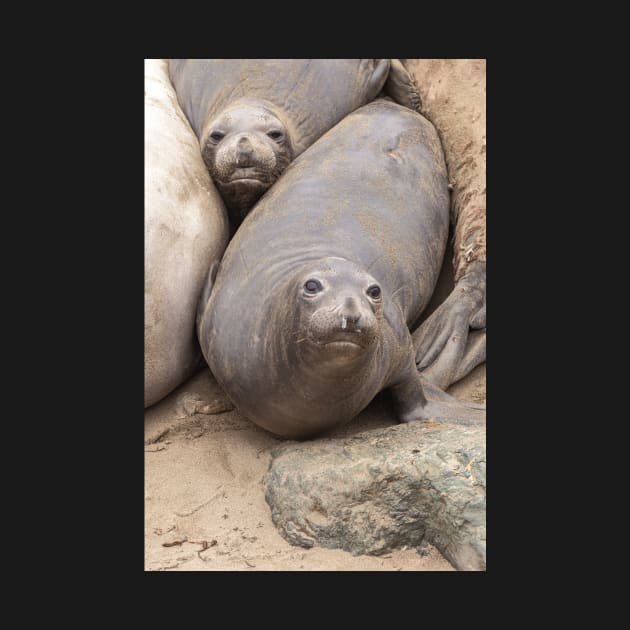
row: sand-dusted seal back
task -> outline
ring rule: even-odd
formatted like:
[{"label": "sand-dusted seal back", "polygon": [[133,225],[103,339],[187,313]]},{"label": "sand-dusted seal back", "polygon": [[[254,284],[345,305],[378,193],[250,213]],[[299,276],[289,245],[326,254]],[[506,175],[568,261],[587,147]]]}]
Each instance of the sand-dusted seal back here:
[{"label": "sand-dusted seal back", "polygon": [[195,314],[200,292],[211,264],[222,256],[228,237],[228,222],[225,207],[209,176],[199,153],[197,140],[179,105],[169,78],[167,60],[147,59],[145,63],[145,184],[144,305],[145,407],[154,404],[185,380],[196,367],[200,355],[195,333]]},{"label": "sand-dusted seal back", "polygon": [[291,164],[283,176],[249,214],[228,246],[216,278],[210,273],[200,303],[198,334],[202,350],[215,377],[242,414],[273,433],[289,438],[311,436],[353,419],[382,389],[391,388],[402,421],[431,417],[466,419],[480,416],[478,411],[457,404],[444,395],[443,402],[427,401],[416,366],[409,326],[416,321],[432,295],[444,255],[449,225],[449,198],[445,164],[440,142],[433,126],[419,114],[397,104],[379,99],[346,117]]},{"label": "sand-dusted seal back", "polygon": [[230,211],[232,222],[236,226],[257,200],[278,178],[290,162],[345,116],[375,98],[385,84],[390,66],[390,59],[171,59],[170,75],[180,103],[198,138],[204,160]]}]

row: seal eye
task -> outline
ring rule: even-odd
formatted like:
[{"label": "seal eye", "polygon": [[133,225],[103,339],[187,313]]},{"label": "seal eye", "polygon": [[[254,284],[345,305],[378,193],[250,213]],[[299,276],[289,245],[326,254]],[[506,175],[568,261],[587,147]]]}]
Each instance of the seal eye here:
[{"label": "seal eye", "polygon": [[381,295],[381,290],[379,286],[377,285],[372,285],[367,289],[367,293],[373,300],[377,300],[380,299]]},{"label": "seal eye", "polygon": [[267,135],[271,138],[276,141],[280,141],[283,137],[283,133],[279,131],[269,131]]},{"label": "seal eye", "polygon": [[312,295],[322,290],[322,285],[318,280],[312,279],[308,279],[304,285],[304,288],[307,293]]},{"label": "seal eye", "polygon": [[215,143],[216,143],[220,142],[224,137],[226,135],[218,131],[214,131],[210,136],[210,139]]}]

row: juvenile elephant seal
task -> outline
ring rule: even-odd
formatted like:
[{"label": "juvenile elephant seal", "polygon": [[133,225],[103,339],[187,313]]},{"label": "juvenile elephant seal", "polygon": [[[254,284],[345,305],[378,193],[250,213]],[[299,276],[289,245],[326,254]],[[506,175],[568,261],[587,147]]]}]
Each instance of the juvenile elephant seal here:
[{"label": "juvenile elephant seal", "polygon": [[241,413],[270,432],[289,438],[307,437],[352,420],[382,389],[391,388],[402,421],[426,418],[465,419],[482,415],[444,394],[441,401],[427,401],[416,365],[409,325],[416,321],[431,297],[443,259],[449,227],[449,199],[445,165],[440,142],[432,125],[417,113],[391,102],[379,100],[349,115],[298,158],[246,218],[227,249],[215,279],[213,269],[202,294],[198,319],[198,334],[202,351],[215,377]]},{"label": "juvenile elephant seal", "polygon": [[203,159],[228,208],[233,225],[237,226],[256,201],[277,179],[291,161],[346,115],[375,98],[387,79],[391,60],[357,59],[171,59],[170,75],[181,105],[199,140]]},{"label": "juvenile elephant seal", "polygon": [[221,257],[228,240],[227,213],[200,157],[196,138],[178,103],[169,78],[166,60],[146,59],[145,64],[145,114],[144,301],[144,402],[145,408],[160,400],[192,374],[200,357],[195,331],[195,316],[198,299],[210,265]]}]

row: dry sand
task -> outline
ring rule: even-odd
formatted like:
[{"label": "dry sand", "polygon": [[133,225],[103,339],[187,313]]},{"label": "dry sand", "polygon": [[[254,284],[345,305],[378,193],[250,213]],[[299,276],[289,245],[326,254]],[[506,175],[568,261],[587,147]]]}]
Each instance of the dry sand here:
[{"label": "dry sand", "polygon": [[[427,545],[422,555],[414,549],[400,550],[382,557],[354,556],[345,551],[320,548],[305,549],[292,546],[283,539],[273,525],[269,508],[264,498],[263,479],[271,459],[270,450],[281,441],[243,418],[235,410],[214,415],[184,415],[182,403],[197,396],[205,400],[225,400],[207,367],[159,403],[145,411],[145,570],[157,571],[240,570],[252,571],[267,570],[421,570],[444,571],[455,570],[434,547]],[[388,426],[396,423],[389,399],[381,394],[360,416],[330,436],[345,437],[365,430]],[[485,363],[448,391],[465,400],[485,403]]]},{"label": "dry sand", "polygon": [[437,129],[444,149],[452,190],[452,223],[457,225],[455,232],[455,278],[461,277],[467,265],[474,260],[486,261],[486,59],[403,59],[403,63],[414,76],[422,101],[422,113]]}]

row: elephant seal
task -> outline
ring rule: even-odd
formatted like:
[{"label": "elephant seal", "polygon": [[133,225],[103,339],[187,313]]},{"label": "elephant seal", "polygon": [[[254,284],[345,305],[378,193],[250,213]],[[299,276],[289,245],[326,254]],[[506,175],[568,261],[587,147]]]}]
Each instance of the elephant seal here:
[{"label": "elephant seal", "polygon": [[170,75],[181,105],[199,140],[203,159],[227,206],[232,224],[236,227],[258,199],[278,178],[290,162],[345,116],[375,98],[386,82],[391,60],[357,59],[171,59],[169,66]]},{"label": "elephant seal", "polygon": [[145,292],[144,304],[145,408],[157,402],[192,374],[201,357],[195,333],[195,316],[198,299],[210,265],[220,259],[227,244],[229,229],[226,209],[210,178],[199,153],[197,140],[179,105],[168,75],[167,60],[147,59],[145,63],[145,222],[144,278]]},{"label": "elephant seal", "polygon": [[444,255],[449,227],[449,197],[445,164],[439,139],[433,126],[419,114],[392,102],[380,99],[350,114],[291,164],[279,182],[261,200],[243,222],[228,247],[218,270],[211,270],[199,304],[198,335],[203,354],[219,384],[242,414],[271,432],[286,438],[306,438],[351,420],[383,389],[391,388],[401,421],[429,418],[472,420],[482,417],[476,404],[472,410],[442,392],[441,400],[427,400],[416,364],[409,327],[416,321],[432,295]]}]

